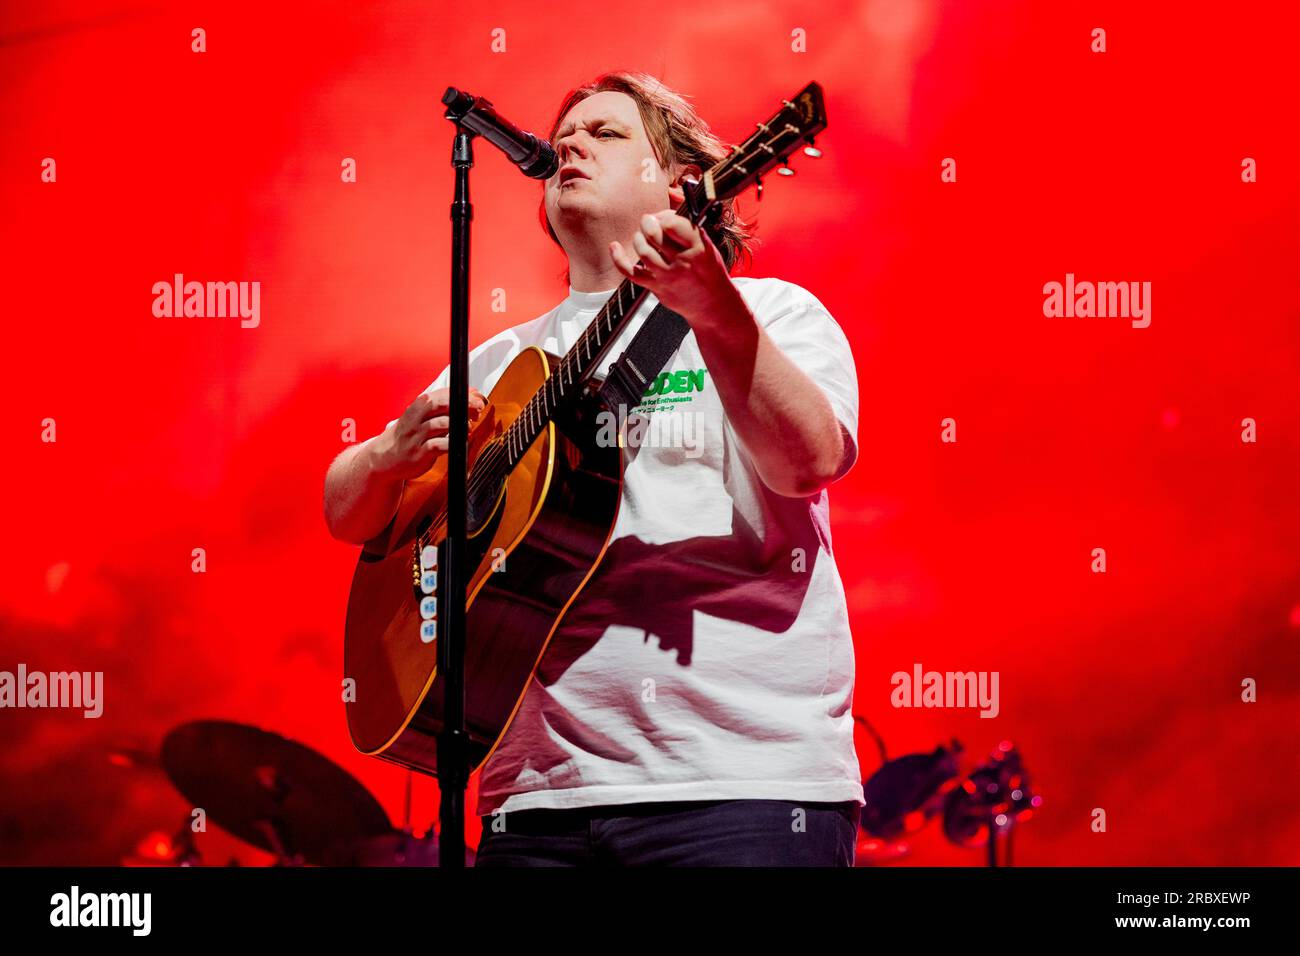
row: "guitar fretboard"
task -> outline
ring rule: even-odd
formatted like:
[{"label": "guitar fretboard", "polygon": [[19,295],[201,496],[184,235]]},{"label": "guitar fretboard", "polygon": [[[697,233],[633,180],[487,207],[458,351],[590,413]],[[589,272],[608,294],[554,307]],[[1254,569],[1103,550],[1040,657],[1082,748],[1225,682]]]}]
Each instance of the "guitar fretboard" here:
[{"label": "guitar fretboard", "polygon": [[539,390],[532,397],[505,433],[502,440],[505,457],[503,472],[509,472],[537,438],[555,411],[576,394],[599,365],[606,351],[647,296],[648,291],[625,279],[611,296]]}]

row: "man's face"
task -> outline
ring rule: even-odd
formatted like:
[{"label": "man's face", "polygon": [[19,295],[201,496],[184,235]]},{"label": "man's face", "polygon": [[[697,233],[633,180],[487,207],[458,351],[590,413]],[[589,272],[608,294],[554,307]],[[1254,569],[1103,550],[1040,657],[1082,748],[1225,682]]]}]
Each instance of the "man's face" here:
[{"label": "man's face", "polygon": [[[579,236],[590,231],[632,235],[642,215],[675,207],[680,201],[679,195],[670,201],[669,176],[660,166],[646,134],[636,102],[625,93],[604,90],[580,101],[566,114],[557,131],[555,145],[561,164],[558,172],[545,183],[546,214],[564,246],[569,247],[566,237]],[[594,222],[604,220],[605,228],[593,230]],[[568,178],[575,168],[581,175]]]}]

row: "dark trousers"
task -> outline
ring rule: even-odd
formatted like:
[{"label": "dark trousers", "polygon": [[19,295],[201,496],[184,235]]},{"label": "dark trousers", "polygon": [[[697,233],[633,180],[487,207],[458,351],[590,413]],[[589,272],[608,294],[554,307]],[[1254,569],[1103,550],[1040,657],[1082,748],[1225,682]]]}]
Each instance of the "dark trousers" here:
[{"label": "dark trousers", "polygon": [[853,866],[860,808],[856,802],[838,803],[757,799],[615,805],[573,809],[531,809],[481,817],[482,833],[475,866]]}]

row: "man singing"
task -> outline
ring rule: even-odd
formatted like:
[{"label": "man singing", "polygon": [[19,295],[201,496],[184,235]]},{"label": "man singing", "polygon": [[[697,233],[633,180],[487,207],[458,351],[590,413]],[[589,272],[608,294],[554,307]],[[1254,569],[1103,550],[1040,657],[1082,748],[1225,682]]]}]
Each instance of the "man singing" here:
[{"label": "man singing", "polygon": [[[598,369],[604,375],[659,302],[682,315],[692,327],[637,414],[660,419],[654,434],[682,438],[624,447],[624,489],[616,524],[602,562],[561,621],[504,737],[481,770],[478,810],[483,827],[476,865],[852,865],[863,793],[851,717],[854,659],[845,596],[832,551],[827,490],[856,460],[857,384],[851,349],[838,324],[815,296],[790,281],[729,275],[752,240],[729,201],[712,238],[674,211],[683,201],[682,180],[716,165],[728,152],[684,98],[645,74],[611,72],[567,95],[550,134],[562,166],[545,185],[542,223],[567,256],[569,293],[555,309],[482,342],[469,356],[472,417],[519,350],[534,345],[562,356],[625,277],[651,292]],[[422,475],[447,448],[449,368],[379,434],[339,455],[325,479],[325,515],[333,536],[360,545],[383,531],[395,513],[404,481]]]}]

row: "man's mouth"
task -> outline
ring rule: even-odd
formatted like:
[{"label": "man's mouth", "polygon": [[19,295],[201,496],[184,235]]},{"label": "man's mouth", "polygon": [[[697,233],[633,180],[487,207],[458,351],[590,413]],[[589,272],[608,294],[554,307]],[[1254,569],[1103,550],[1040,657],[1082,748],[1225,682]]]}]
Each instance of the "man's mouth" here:
[{"label": "man's mouth", "polygon": [[562,188],[570,183],[583,179],[588,179],[589,177],[575,166],[564,166],[559,173],[559,187]]}]

